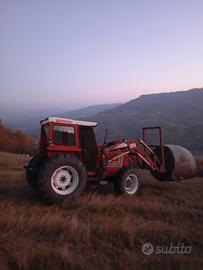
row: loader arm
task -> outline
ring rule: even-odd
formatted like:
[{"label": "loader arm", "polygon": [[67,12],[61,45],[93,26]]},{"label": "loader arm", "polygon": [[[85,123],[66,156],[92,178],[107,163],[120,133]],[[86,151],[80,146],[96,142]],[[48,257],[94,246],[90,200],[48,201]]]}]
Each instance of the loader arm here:
[{"label": "loader arm", "polygon": [[141,142],[144,146],[146,150],[147,149],[153,152],[153,149],[150,149],[158,146],[158,145],[155,145],[151,144],[151,145],[147,143],[147,132],[150,130],[154,130],[158,131],[159,139],[159,148],[160,146],[161,152],[161,154],[160,161],[157,157],[155,153],[154,154],[154,163],[158,162],[157,161],[157,159],[160,163],[159,171],[161,172],[165,172],[166,171],[165,162],[164,143],[163,145],[163,135],[162,128],[160,126],[157,126],[153,127],[144,127],[143,130],[143,140],[141,140]]}]

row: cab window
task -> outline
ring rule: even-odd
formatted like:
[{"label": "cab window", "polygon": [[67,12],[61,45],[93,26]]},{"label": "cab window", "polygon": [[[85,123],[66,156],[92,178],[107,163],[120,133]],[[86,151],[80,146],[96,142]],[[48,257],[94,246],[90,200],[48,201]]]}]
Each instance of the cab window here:
[{"label": "cab window", "polygon": [[75,131],[73,127],[64,126],[56,125],[55,125],[53,129],[53,141],[55,145],[61,145],[70,146],[74,146],[75,144]]}]

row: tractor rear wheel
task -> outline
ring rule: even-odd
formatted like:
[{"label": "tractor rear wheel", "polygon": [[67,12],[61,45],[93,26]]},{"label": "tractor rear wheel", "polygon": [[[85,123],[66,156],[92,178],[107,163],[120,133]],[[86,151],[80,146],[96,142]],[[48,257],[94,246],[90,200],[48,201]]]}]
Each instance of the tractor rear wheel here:
[{"label": "tractor rear wheel", "polygon": [[70,199],[74,197],[78,196],[82,193],[86,186],[87,178],[86,174],[86,170],[84,166],[78,158],[73,155],[58,155],[46,160],[44,164],[40,170],[39,177],[39,188],[43,195],[47,199],[51,202],[61,202],[67,199]]},{"label": "tractor rear wheel", "polygon": [[115,182],[115,188],[116,192],[127,196],[131,196],[135,194],[139,194],[141,186],[141,182],[138,175],[138,170],[134,167],[123,167],[119,173]]},{"label": "tractor rear wheel", "polygon": [[38,154],[31,159],[26,168],[26,178],[28,183],[31,187],[31,188],[35,190],[39,190],[38,185],[38,175],[39,169],[43,161],[42,155]]}]

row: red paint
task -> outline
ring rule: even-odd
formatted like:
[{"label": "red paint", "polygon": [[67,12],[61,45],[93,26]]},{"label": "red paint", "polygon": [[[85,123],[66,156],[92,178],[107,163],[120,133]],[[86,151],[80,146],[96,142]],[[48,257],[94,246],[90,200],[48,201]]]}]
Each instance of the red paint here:
[{"label": "red paint", "polygon": [[[162,129],[158,127],[143,128],[143,141],[138,139],[132,140],[117,141],[104,145],[97,145],[96,148],[98,153],[95,158],[96,162],[93,170],[88,170],[88,165],[84,159],[84,155],[85,151],[90,151],[90,160],[91,158],[91,146],[90,150],[82,149],[80,139],[80,124],[74,124],[70,121],[57,121],[51,122],[51,121],[41,126],[42,128],[46,126],[49,130],[48,139],[48,144],[47,141],[45,132],[41,130],[40,148],[42,153],[47,157],[50,158],[55,155],[62,154],[70,153],[77,156],[83,163],[87,169],[87,175],[90,177],[96,177],[100,179],[104,179],[116,175],[122,167],[132,165],[136,167],[151,170],[155,170],[159,172],[165,172],[165,161],[163,143]],[[53,129],[55,125],[59,126],[72,127],[74,128],[75,138],[75,145],[71,146],[65,145],[54,145],[54,136]],[[160,161],[153,151],[155,146],[151,146],[147,145],[147,130],[156,128],[159,132],[159,138],[161,150],[161,158]],[[87,129],[92,129],[94,128],[88,125]]]}]

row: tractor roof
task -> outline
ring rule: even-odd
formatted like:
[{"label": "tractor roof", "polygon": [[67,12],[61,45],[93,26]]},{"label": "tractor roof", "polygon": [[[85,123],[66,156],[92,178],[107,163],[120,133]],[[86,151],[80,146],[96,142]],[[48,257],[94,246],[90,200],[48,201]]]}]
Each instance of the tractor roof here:
[{"label": "tractor roof", "polygon": [[63,124],[70,124],[83,126],[96,127],[97,125],[97,123],[95,122],[84,121],[78,120],[69,119],[65,118],[49,117],[45,119],[40,121],[40,123],[41,125],[46,124],[50,122],[53,122]]}]

